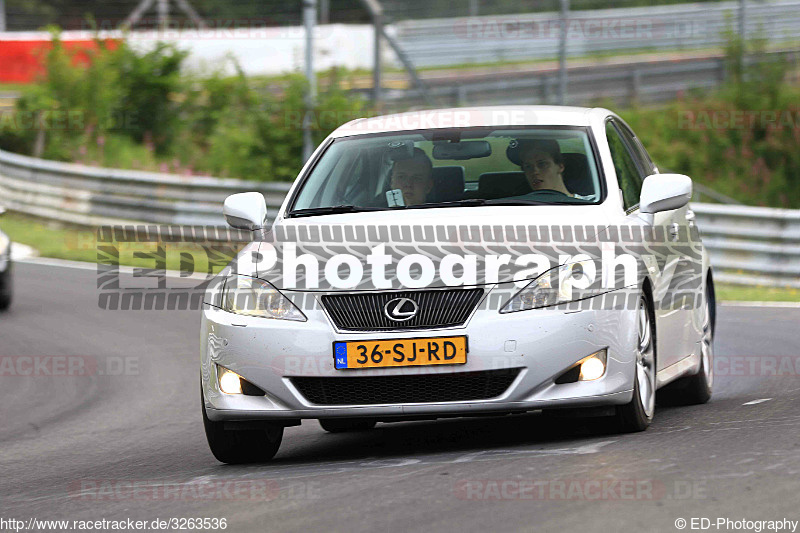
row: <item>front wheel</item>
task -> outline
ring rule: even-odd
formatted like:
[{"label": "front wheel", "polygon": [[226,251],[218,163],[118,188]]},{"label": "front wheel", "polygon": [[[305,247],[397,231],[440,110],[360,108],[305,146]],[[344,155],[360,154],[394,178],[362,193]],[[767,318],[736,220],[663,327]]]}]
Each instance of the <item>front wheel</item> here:
[{"label": "front wheel", "polygon": [[267,462],[274,457],[280,446],[284,430],[283,426],[273,425],[261,426],[251,429],[225,429],[224,422],[211,421],[208,417],[205,408],[205,403],[201,395],[203,422],[208,443],[214,457],[221,462],[229,464],[243,464]]},{"label": "front wheel", "polygon": [[655,408],[656,367],[655,328],[650,305],[647,296],[643,294],[639,301],[637,320],[638,339],[636,353],[634,385],[632,401],[627,404],[616,408],[616,417],[620,430],[624,432],[636,432],[645,430],[651,423],[653,419]]}]

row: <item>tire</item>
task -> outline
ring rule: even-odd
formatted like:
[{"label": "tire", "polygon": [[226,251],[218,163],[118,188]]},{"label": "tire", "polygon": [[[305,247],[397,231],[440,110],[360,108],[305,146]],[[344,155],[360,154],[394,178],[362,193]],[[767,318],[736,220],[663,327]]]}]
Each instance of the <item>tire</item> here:
[{"label": "tire", "polygon": [[656,360],[655,327],[652,309],[648,295],[643,293],[639,301],[639,308],[637,314],[637,324],[638,338],[637,342],[633,394],[633,398],[628,404],[616,407],[616,420],[619,430],[626,433],[643,431],[651,424],[655,411],[655,390]]},{"label": "tire", "polygon": [[371,429],[375,427],[376,421],[368,419],[321,419],[319,422],[322,428],[326,431],[332,433],[340,433],[354,431],[362,431]]},{"label": "tire", "polygon": [[224,428],[224,422],[211,421],[206,414],[205,403],[201,394],[203,422],[208,443],[212,453],[218,461],[228,464],[246,464],[267,462],[275,456],[281,444],[284,428],[277,425],[264,427],[260,426],[251,430],[232,430]]},{"label": "tire", "polygon": [[12,267],[9,260],[6,271],[0,275],[0,311],[4,311],[8,309],[12,302]]},{"label": "tire", "polygon": [[713,295],[713,289],[707,289],[704,301],[704,315],[702,329],[700,368],[697,374],[679,379],[665,387],[660,394],[659,400],[666,405],[697,405],[707,403],[710,399],[712,394],[714,377],[714,354],[713,350],[714,330],[714,312],[715,301]]}]

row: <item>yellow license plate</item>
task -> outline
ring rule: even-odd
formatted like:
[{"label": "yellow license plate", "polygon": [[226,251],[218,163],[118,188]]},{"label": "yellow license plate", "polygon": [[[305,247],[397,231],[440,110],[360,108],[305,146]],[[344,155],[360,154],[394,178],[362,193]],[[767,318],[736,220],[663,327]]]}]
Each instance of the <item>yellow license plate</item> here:
[{"label": "yellow license plate", "polygon": [[334,348],[335,369],[352,369],[412,366],[437,365],[466,364],[467,339],[464,335],[456,337],[419,338],[409,339],[392,339],[371,341],[334,342]]}]

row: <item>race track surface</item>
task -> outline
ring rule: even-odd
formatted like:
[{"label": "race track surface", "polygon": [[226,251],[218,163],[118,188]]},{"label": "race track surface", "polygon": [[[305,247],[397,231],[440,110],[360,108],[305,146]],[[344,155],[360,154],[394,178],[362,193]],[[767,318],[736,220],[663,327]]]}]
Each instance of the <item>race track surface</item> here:
[{"label": "race track surface", "polygon": [[0,517],[81,520],[193,517],[227,518],[227,531],[425,532],[570,531],[676,531],[676,519],[725,517],[738,520],[800,519],[800,308],[719,306],[716,342],[717,374],[714,396],[708,405],[688,407],[658,407],[654,424],[644,433],[620,435],[606,429],[603,419],[562,419],[535,413],[503,417],[378,424],[372,431],[328,435],[314,420],[286,430],[281,450],[271,464],[235,468],[218,463],[207,448],[200,414],[199,385],[199,311],[106,311],[98,308],[96,271],[28,263],[16,265],[16,299],[10,312],[0,316],[0,357],[70,356],[94,368],[93,375],[17,375],[7,368],[0,376]]}]

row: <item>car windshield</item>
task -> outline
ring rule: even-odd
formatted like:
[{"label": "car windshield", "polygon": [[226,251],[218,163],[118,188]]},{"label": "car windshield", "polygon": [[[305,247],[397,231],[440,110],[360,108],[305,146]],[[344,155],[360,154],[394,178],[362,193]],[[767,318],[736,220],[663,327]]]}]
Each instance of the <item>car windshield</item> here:
[{"label": "car windshield", "polygon": [[532,127],[507,129],[481,128],[450,130],[427,130],[355,136],[337,139],[328,147],[303,183],[293,203],[288,216],[297,216],[377,210],[460,206],[503,205],[582,205],[600,203],[602,188],[587,128],[572,127]]}]

